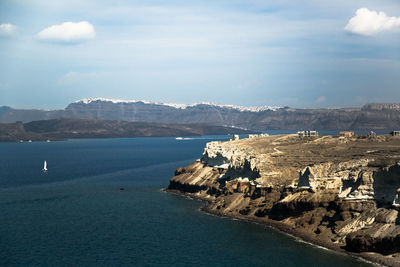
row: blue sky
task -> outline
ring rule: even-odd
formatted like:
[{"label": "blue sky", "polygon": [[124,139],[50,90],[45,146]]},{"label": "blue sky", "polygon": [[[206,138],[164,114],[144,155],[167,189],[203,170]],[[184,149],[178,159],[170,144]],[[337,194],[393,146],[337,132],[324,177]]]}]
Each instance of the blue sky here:
[{"label": "blue sky", "polygon": [[399,0],[327,1],[323,0],[281,1],[234,0],[180,1],[108,1],[1,0],[0,5],[0,104],[21,108],[64,108],[68,103],[82,98],[99,97],[181,103],[209,102],[247,106],[269,105],[299,107],[329,107],[360,106],[368,102],[400,102],[400,4]]}]

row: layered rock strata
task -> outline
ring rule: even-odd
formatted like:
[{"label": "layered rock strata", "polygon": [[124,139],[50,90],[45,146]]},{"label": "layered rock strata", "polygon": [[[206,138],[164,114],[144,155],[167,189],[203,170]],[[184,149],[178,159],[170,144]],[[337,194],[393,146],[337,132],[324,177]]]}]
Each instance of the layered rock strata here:
[{"label": "layered rock strata", "polygon": [[400,149],[400,137],[382,136],[371,138],[362,137],[342,138],[329,136],[300,138],[294,135],[282,135],[223,142],[212,142],[207,144],[201,159],[183,168],[179,168],[170,182],[169,189],[209,201],[204,210],[217,214],[264,222],[318,244],[335,249],[351,252],[388,265],[400,265],[400,217],[398,213],[400,206]]}]

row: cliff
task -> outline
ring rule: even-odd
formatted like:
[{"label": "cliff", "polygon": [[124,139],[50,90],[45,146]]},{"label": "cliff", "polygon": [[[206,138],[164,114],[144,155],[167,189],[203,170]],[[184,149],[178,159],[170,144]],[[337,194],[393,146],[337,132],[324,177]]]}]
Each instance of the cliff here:
[{"label": "cliff", "polygon": [[18,121],[28,122],[32,121],[65,118],[89,118],[103,120],[115,120],[133,122],[144,122],[163,123],[204,124],[222,126],[232,126],[260,131],[269,130],[297,130],[301,129],[346,130],[371,130],[378,129],[387,130],[400,129],[400,104],[378,103],[367,104],[363,107],[326,109],[308,109],[269,107],[244,107],[206,103],[186,105],[180,104],[165,104],[140,101],[118,100],[96,98],[77,101],[68,105],[65,109],[57,110],[24,110],[7,107],[0,107],[0,122],[6,123]]},{"label": "cliff", "polygon": [[342,138],[329,136],[300,138],[294,135],[283,135],[223,142],[212,142],[207,144],[201,159],[183,168],[177,169],[167,190],[180,192],[208,201],[205,211],[224,216],[229,216],[266,223],[317,244],[337,250],[355,254],[374,261],[395,266],[400,265],[400,218],[398,212],[400,205],[400,137],[385,136]]}]

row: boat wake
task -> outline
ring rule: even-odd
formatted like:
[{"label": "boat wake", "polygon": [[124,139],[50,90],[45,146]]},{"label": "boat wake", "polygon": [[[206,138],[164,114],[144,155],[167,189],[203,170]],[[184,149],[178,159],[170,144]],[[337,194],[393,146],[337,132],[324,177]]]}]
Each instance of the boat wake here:
[{"label": "boat wake", "polygon": [[176,140],[193,140],[196,138],[192,138],[186,137],[188,138],[181,137],[177,137]]},{"label": "boat wake", "polygon": [[175,139],[180,141],[185,140],[227,140],[227,138],[225,137],[217,137],[213,136],[215,137],[176,137]]}]

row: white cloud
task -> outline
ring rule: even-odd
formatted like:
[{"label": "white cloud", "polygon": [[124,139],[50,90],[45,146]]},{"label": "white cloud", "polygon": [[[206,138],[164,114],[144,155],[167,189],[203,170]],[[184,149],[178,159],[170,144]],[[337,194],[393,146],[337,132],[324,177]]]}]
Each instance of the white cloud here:
[{"label": "white cloud", "polygon": [[94,38],[96,34],[93,25],[86,21],[80,22],[65,22],[61,24],[51,26],[45,29],[38,33],[38,37],[43,40],[59,42],[70,43],[77,43],[85,41]]},{"label": "white cloud", "polygon": [[0,36],[9,36],[13,35],[16,30],[17,27],[15,25],[9,24],[0,24]]},{"label": "white cloud", "polygon": [[349,32],[362,35],[371,36],[384,31],[389,31],[400,30],[400,17],[389,17],[383,12],[378,12],[371,10],[366,9],[368,8],[361,8],[356,11],[356,15],[350,19],[348,23],[344,29]]}]

